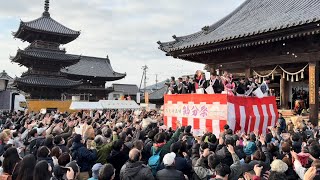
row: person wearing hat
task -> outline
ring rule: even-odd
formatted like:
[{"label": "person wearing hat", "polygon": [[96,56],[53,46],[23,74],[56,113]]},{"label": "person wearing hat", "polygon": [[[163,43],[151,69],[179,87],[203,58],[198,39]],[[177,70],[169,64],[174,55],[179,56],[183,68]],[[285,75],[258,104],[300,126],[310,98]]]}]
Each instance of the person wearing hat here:
[{"label": "person wearing hat", "polygon": [[80,179],[88,179],[89,177],[89,173],[91,165],[93,165],[97,158],[97,152],[93,145],[91,150],[86,148],[85,143],[82,139],[82,135],[78,134],[74,136],[73,140],[72,147],[70,148],[72,156],[72,159],[77,161],[77,162],[80,167]]},{"label": "person wearing hat", "polygon": [[185,178],[184,174],[180,171],[176,170],[175,166],[175,162],[176,154],[173,152],[166,154],[163,159],[163,163],[165,167],[165,169],[163,169],[157,172],[156,177],[157,180],[168,180],[166,179],[175,180],[181,180],[185,179]]},{"label": "person wearing hat", "polygon": [[103,165],[100,163],[96,163],[92,168],[92,177],[87,180],[98,180],[99,174],[99,172]]},{"label": "person wearing hat", "polygon": [[143,164],[143,163],[141,160],[141,151],[135,148],[133,148],[129,153],[129,159],[122,167],[120,171],[120,179],[123,180],[153,180],[154,178],[152,173],[149,167]]}]

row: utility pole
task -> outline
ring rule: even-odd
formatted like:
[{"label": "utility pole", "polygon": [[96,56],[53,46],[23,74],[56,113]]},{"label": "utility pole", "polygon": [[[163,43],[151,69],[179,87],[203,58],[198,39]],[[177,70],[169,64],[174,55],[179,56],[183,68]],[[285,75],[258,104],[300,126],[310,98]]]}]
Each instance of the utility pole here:
[{"label": "utility pole", "polygon": [[156,90],[158,90],[158,77],[157,79],[158,75],[157,73],[156,76]]},{"label": "utility pole", "polygon": [[147,79],[147,75],[146,75],[148,67],[146,65],[141,68],[143,68],[144,76],[144,95],[146,93],[146,89]]},{"label": "utility pole", "polygon": [[144,94],[146,91],[146,86],[147,80],[146,73],[148,68],[145,64],[145,66],[142,66],[143,73],[141,79],[140,86],[139,87],[139,91],[141,91],[142,82],[144,79]]}]

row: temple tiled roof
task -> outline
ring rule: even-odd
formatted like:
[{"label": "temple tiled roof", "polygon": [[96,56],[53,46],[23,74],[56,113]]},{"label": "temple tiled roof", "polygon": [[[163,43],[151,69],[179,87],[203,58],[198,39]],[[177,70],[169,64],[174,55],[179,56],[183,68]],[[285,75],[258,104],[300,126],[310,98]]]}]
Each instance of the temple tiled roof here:
[{"label": "temple tiled roof", "polygon": [[139,91],[139,89],[137,85],[133,84],[113,84],[113,90],[117,92],[122,92],[126,95],[136,95]]},{"label": "temple tiled roof", "polygon": [[75,62],[75,63],[80,60],[80,56],[70,55],[67,54],[63,51],[52,51],[35,48],[30,49],[22,50],[19,49],[15,57],[11,57],[10,59],[15,62],[18,62],[21,57],[34,58],[42,60],[49,60],[71,62]]},{"label": "temple tiled roof", "polygon": [[168,90],[168,86],[163,86],[162,88],[155,91],[150,94],[149,95],[149,100],[160,100],[164,98],[164,96]]},{"label": "temple tiled roof", "polygon": [[[172,36],[176,40],[170,42],[162,43],[158,41],[161,51],[169,52],[208,45],[219,45],[240,39],[247,38],[278,31],[284,32],[286,29],[295,28],[301,26],[314,24],[314,29],[319,28],[320,12],[320,0],[246,0],[241,6],[227,16],[211,26],[206,26],[200,31],[190,35],[180,37]],[[320,33],[318,29],[316,33]]]},{"label": "temple tiled roof", "polygon": [[0,73],[0,80],[9,80],[7,81],[14,79],[8,75],[5,71],[4,69],[3,72]]},{"label": "temple tiled roof", "polygon": [[114,71],[110,63],[109,57],[105,58],[101,58],[85,56],[81,56],[80,61],[77,63],[61,70],[61,72],[70,75],[82,76],[98,78],[102,78],[108,81],[118,80],[123,78],[127,75],[125,74],[119,73]]},{"label": "temple tiled roof", "polygon": [[36,76],[23,76],[25,77],[18,78],[15,80],[18,84],[21,83],[28,86],[46,87],[63,88],[68,88],[80,85],[83,84],[79,81],[75,81],[63,78],[55,77]]}]

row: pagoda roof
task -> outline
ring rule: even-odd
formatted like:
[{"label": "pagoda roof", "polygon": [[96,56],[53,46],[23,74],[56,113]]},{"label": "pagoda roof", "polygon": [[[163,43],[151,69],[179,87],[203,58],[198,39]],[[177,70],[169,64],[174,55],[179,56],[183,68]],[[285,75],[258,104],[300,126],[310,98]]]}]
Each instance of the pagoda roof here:
[{"label": "pagoda roof", "polygon": [[81,81],[75,81],[67,79],[60,77],[52,77],[40,76],[33,75],[29,76],[24,76],[15,80],[18,84],[20,83],[24,85],[31,86],[44,87],[63,88],[67,88],[81,85],[82,84]]},{"label": "pagoda roof", "polygon": [[33,59],[46,60],[65,62],[75,63],[79,61],[80,60],[80,56],[70,55],[65,53],[65,51],[55,51],[43,49],[35,48],[29,48],[25,50],[18,50],[16,56],[9,58],[14,62],[20,62],[20,59],[25,58]]},{"label": "pagoda roof", "polygon": [[[158,40],[159,48],[170,55],[174,52],[184,53],[184,50],[189,50],[199,48],[210,45],[218,50],[222,50],[242,47],[247,47],[249,44],[237,46],[238,41],[248,40],[251,38],[261,37],[261,35],[268,35],[271,37],[275,37],[279,33],[286,34],[280,40],[294,37],[298,37],[289,35],[287,30],[307,26],[311,29],[317,29],[316,32],[319,33],[320,7],[320,0],[246,0],[244,3],[224,18],[210,26],[203,27],[202,30],[189,35],[178,37],[174,35],[174,41],[162,43]],[[262,43],[275,42],[272,38],[265,41],[264,39]],[[315,34],[314,32],[304,33],[303,35]],[[259,43],[254,43],[254,45],[261,44]],[[227,48],[219,48],[228,46]]]},{"label": "pagoda roof", "polygon": [[[34,41],[35,40],[44,40],[61,43],[61,44],[65,44],[70,42],[77,38],[80,34],[80,31],[76,31],[69,28],[63,25],[52,18],[51,17],[49,11],[49,1],[45,1],[45,10],[42,15],[42,16],[34,20],[26,22],[22,21],[21,20],[20,25],[18,31],[12,33],[15,38],[19,38],[30,43]],[[29,35],[32,34],[34,35]]]},{"label": "pagoda roof", "polygon": [[0,80],[9,80],[7,81],[14,79],[8,75],[4,69],[3,72],[0,73]]},{"label": "pagoda roof", "polygon": [[79,62],[75,64],[65,68],[61,70],[61,72],[70,75],[81,76],[86,77],[101,78],[105,80],[106,81],[111,81],[118,80],[123,78],[127,75],[125,74],[119,73],[114,71],[110,63],[110,61],[108,57],[106,58],[102,58],[86,56],[81,56]]}]

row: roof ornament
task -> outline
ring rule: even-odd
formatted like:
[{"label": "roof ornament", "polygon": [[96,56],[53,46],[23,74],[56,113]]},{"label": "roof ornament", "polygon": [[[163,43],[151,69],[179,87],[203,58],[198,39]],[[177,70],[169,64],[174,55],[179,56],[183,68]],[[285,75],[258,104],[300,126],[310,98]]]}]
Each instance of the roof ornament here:
[{"label": "roof ornament", "polygon": [[204,26],[202,29],[202,31],[206,32],[204,33],[207,34],[209,30],[209,26]]},{"label": "roof ornament", "polygon": [[50,4],[49,0],[45,0],[44,9],[43,16],[48,17],[50,17],[49,8],[49,2]]},{"label": "roof ornament", "polygon": [[171,37],[177,41],[177,37],[178,36],[174,35]]}]

